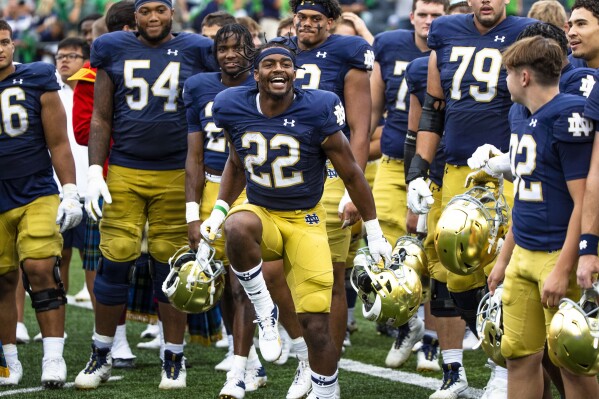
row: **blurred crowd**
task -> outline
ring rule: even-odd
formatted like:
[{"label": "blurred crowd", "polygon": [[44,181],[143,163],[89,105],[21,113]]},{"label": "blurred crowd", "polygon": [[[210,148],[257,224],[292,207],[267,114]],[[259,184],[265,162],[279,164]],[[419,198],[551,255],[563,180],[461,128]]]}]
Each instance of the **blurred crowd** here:
[{"label": "blurred crowd", "polygon": [[[43,60],[51,63],[59,41],[70,36],[91,36],[91,28],[93,21],[101,17],[111,5],[120,0],[0,0],[0,16],[12,26],[16,48],[15,61],[24,63]],[[276,35],[276,29],[280,21],[290,16],[288,0],[175,0],[176,20],[175,30],[185,30],[200,33],[202,21],[207,14],[220,10],[225,11],[237,17],[249,17],[260,25],[262,38],[270,39]],[[408,0],[341,0],[343,11],[353,12],[362,18],[373,35],[389,29],[404,28],[411,29],[409,18],[412,2]],[[525,15],[535,0],[512,0],[507,8],[508,15]],[[568,9],[572,0],[558,0]]]}]

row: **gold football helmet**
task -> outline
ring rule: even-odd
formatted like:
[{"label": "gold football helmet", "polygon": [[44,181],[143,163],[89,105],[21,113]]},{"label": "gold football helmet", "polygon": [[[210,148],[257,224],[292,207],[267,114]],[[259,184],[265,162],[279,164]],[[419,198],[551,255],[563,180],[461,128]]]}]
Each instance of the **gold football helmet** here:
[{"label": "gold football helmet", "polygon": [[417,311],[422,299],[422,287],[419,277],[413,269],[400,262],[394,263],[387,267],[381,263],[377,264],[366,249],[362,248],[357,251],[351,275],[351,284],[363,302],[362,312],[366,319],[383,323],[389,326],[397,327],[406,323]]},{"label": "gold football helmet", "polygon": [[423,244],[417,238],[410,236],[402,236],[397,240],[392,253],[392,264],[401,263],[412,268],[416,272],[420,279],[422,286],[422,291],[423,295],[422,302],[426,302],[430,301],[430,278],[428,268],[428,259]]},{"label": "gold football helmet", "polygon": [[477,313],[476,324],[477,333],[480,340],[480,344],[489,358],[502,367],[506,367],[506,361],[501,352],[501,340],[503,333],[502,304],[502,298],[503,286],[499,285],[492,296],[490,292],[484,296],[479,304]]},{"label": "gold football helmet", "polygon": [[223,293],[225,284],[224,267],[221,261],[213,259],[216,250],[203,240],[199,244],[197,253],[191,250],[189,246],[182,247],[169,259],[170,271],[162,286],[162,290],[174,307],[181,311],[188,313],[201,313],[209,310],[216,305]]},{"label": "gold football helmet", "polygon": [[566,298],[562,299],[558,310],[551,321],[548,338],[548,349],[550,357],[554,364],[577,374],[591,376],[597,375],[599,371],[599,283],[595,283],[593,289],[586,290],[578,303]]},{"label": "gold football helmet", "polygon": [[449,271],[461,275],[469,275],[492,262],[498,253],[508,229],[509,208],[501,191],[501,184],[497,190],[493,191],[487,187],[473,187],[464,194],[455,196],[450,201],[443,211],[437,225],[434,238],[435,247],[441,262]]}]

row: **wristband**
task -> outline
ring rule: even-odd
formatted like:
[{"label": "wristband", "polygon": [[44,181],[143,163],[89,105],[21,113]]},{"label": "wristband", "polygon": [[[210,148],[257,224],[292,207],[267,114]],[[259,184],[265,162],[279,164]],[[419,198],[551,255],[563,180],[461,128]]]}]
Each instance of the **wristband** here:
[{"label": "wristband", "polygon": [[587,255],[591,255],[598,256],[599,236],[592,234],[582,234],[580,238],[579,247],[579,256]]},{"label": "wristband", "polygon": [[224,201],[219,199],[220,200],[217,200],[214,206],[213,210],[218,210],[222,212],[226,217],[228,213],[230,208],[228,204]]},{"label": "wristband", "polygon": [[420,177],[426,180],[428,177],[428,171],[430,167],[430,163],[422,158],[418,153],[412,159],[408,172],[406,176],[406,181],[408,184],[412,181]]},{"label": "wristband", "polygon": [[188,224],[195,221],[199,221],[200,220],[199,215],[200,211],[200,207],[199,203],[193,202],[186,202],[186,221]]}]

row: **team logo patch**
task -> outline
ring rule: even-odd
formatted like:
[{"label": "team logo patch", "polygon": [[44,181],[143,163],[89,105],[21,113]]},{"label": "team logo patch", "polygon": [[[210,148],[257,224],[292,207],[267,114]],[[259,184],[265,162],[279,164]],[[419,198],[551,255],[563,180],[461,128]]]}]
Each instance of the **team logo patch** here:
[{"label": "team logo patch", "polygon": [[172,55],[177,56],[178,54],[178,50],[175,49],[175,50],[168,49],[167,51],[167,55]]},{"label": "team logo patch", "polygon": [[537,119],[531,119],[531,122],[530,120],[529,126],[534,127],[536,127],[537,123]]},{"label": "team logo patch", "polygon": [[327,52],[322,52],[318,51],[316,55],[317,58],[326,58],[327,54]]},{"label": "team logo patch", "polygon": [[367,69],[372,70],[374,66],[375,56],[373,51],[371,50],[367,50],[364,54],[364,63],[367,68]]},{"label": "team logo patch", "polygon": [[307,224],[311,225],[318,224],[320,220],[317,214],[315,213],[311,213],[313,214],[309,214],[305,215],[305,220]]},{"label": "team logo patch", "polygon": [[505,39],[505,36],[500,36],[496,35],[494,39],[494,42],[499,42],[504,43]]},{"label": "team logo patch", "polygon": [[573,137],[579,137],[583,136],[588,137],[594,130],[594,125],[592,121],[586,118],[575,112],[568,119],[569,126],[568,131],[572,133]]},{"label": "team logo patch", "polygon": [[19,85],[23,84],[23,79],[13,79],[13,84],[21,84]]},{"label": "team logo patch", "polygon": [[337,124],[341,126],[345,123],[345,113],[343,105],[339,104],[335,105],[334,114],[337,118]]},{"label": "team logo patch", "polygon": [[287,121],[289,120],[285,118],[284,121],[284,126],[288,126],[288,125],[292,127],[295,127],[295,120],[293,120]]},{"label": "team logo patch", "polygon": [[595,83],[595,78],[591,75],[586,75],[586,77],[582,79],[581,80],[581,85],[579,89],[583,95],[584,97],[588,97],[593,88]]}]

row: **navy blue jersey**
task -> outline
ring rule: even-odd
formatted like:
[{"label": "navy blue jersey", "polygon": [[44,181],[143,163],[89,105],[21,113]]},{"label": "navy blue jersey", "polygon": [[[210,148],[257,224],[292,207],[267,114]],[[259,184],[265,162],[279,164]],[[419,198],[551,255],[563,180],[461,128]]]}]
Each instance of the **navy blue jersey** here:
[{"label": "navy blue jersey", "polygon": [[387,114],[380,141],[382,154],[397,158],[403,159],[404,153],[404,145],[407,129],[409,102],[409,96],[405,74],[406,68],[409,62],[430,53],[430,51],[422,52],[416,45],[414,37],[414,31],[400,30],[402,29],[380,33],[376,37],[373,45],[375,57],[380,66],[382,78],[385,84],[385,104]]},{"label": "navy blue jersey", "polygon": [[506,72],[502,65],[502,50],[514,42],[523,28],[537,20],[510,16],[486,34],[481,35],[475,27],[472,14],[441,16],[432,22],[428,37],[428,46],[436,52],[442,87],[444,91],[446,103],[445,127],[447,162],[456,165],[467,165],[467,160],[478,147],[486,143],[492,144],[503,151],[507,151],[510,133],[507,115],[512,104],[506,83]]},{"label": "navy blue jersey", "polygon": [[514,239],[517,245],[530,250],[547,251],[561,249],[565,240],[567,229],[573,206],[573,202],[568,190],[567,181],[585,178],[588,173],[595,131],[593,121],[583,117],[585,102],[584,97],[567,94],[559,94],[531,115],[525,107],[519,104],[514,104],[509,115],[511,131],[510,152],[511,166],[514,177],[514,207],[512,211]]},{"label": "navy blue jersey", "polygon": [[[344,92],[345,75],[352,69],[372,71],[374,63],[374,54],[373,49],[363,38],[355,36],[343,36],[334,34],[329,36],[323,44],[316,48],[310,50],[300,51],[297,55],[296,62],[298,67],[296,75],[295,86],[302,89],[317,89],[329,91],[335,93],[345,105]],[[343,130],[349,139],[349,126]],[[290,39],[297,45],[297,36]]]},{"label": "navy blue jersey", "polygon": [[[421,104],[423,104],[426,92],[427,82],[429,56],[425,56],[416,59],[409,63],[406,68],[405,77],[409,94],[412,94],[416,96]],[[446,159],[444,148],[445,148],[445,137],[443,136],[437,150],[429,169],[429,177],[433,182],[439,186],[442,186],[442,183]]]},{"label": "navy blue jersey", "polygon": [[[599,85],[594,85],[593,89],[592,89],[590,94],[589,94],[587,102],[585,106],[585,116],[595,121],[596,126],[599,126]],[[594,77],[596,81],[599,80],[599,69],[595,73]]]},{"label": "navy blue jersey", "polygon": [[58,188],[53,177],[52,165],[46,142],[41,116],[41,97],[44,93],[59,90],[55,67],[49,63],[35,62],[28,64],[15,64],[15,72],[0,81],[0,111],[2,118],[0,125],[0,213],[25,205],[39,197],[58,193]]},{"label": "navy blue jersey", "polygon": [[280,115],[270,118],[266,117],[258,110],[257,101],[258,89],[245,86],[227,89],[216,96],[213,107],[213,116],[217,126],[224,128],[230,136],[232,143],[245,167],[247,196],[250,203],[276,210],[289,210],[310,209],[320,201],[324,185],[326,156],[321,146],[327,137],[341,130],[345,124],[345,111],[339,99],[334,93],[317,90],[306,90],[296,89],[295,98],[291,106]]},{"label": "navy blue jersey", "polygon": [[137,169],[152,170],[168,170],[184,168],[187,144],[187,132],[186,113],[181,94],[185,80],[189,77],[200,72],[213,70],[215,63],[212,54],[212,40],[195,34],[185,33],[176,34],[173,39],[154,48],[147,46],[140,41],[134,32],[119,31],[100,36],[92,45],[91,66],[105,70],[114,84],[112,136],[114,140],[110,155],[111,164]]},{"label": "navy blue jersey", "polygon": [[[204,132],[204,165],[210,168],[218,171],[222,171],[228,157],[228,148],[222,128],[217,127],[213,119],[212,109],[215,96],[222,91],[229,88],[221,82],[221,73],[201,73],[188,78],[185,84],[183,97],[187,111],[188,132],[191,133],[200,131]],[[243,85],[248,86],[255,86],[255,81],[251,73]]]},{"label": "navy blue jersey", "polygon": [[594,75],[596,71],[591,68],[587,68],[583,67],[579,68],[575,68],[572,64],[569,64],[563,68],[561,73],[559,87],[560,92],[588,97],[595,84],[595,79]]}]

